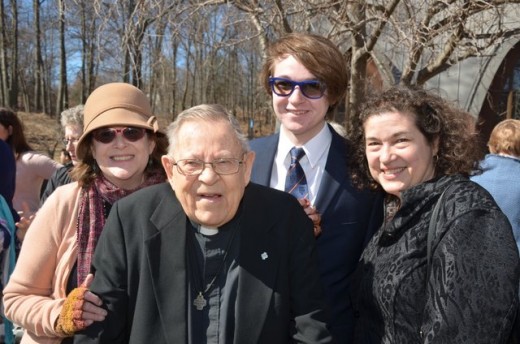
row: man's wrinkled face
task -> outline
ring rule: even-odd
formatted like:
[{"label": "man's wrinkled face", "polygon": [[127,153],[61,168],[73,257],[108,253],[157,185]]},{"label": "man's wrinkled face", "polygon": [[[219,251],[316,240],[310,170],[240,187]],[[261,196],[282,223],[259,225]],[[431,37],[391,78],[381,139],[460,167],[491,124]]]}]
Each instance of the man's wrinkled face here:
[{"label": "man's wrinkled face", "polygon": [[[243,149],[239,143],[230,124],[225,121],[212,121],[194,120],[183,123],[177,134],[177,143],[172,157],[163,155],[162,161],[170,183],[187,216],[193,221],[207,227],[218,227],[230,221],[236,213],[246,187],[249,182],[254,158],[254,152],[244,153]],[[243,162],[239,165],[237,172],[232,174],[217,174],[211,165],[206,163],[201,173],[197,175],[185,175],[179,172],[175,163],[185,159],[194,159],[205,162],[213,162],[219,159],[236,159]]]}]

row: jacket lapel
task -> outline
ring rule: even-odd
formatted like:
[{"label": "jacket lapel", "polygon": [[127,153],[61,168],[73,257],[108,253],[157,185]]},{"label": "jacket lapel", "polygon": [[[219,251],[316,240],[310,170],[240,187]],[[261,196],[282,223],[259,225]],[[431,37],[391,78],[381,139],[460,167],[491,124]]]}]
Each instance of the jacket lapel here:
[{"label": "jacket lapel", "polygon": [[254,211],[258,207],[253,205],[250,200],[255,198],[253,190],[248,194],[246,189],[241,225],[240,250],[239,262],[240,266],[240,274],[237,297],[237,312],[235,322],[235,343],[258,342],[260,334],[268,312],[280,259],[280,255],[276,246],[272,244],[273,240],[269,232],[273,225],[264,214]]},{"label": "jacket lapel", "polygon": [[[166,339],[168,343],[187,343],[186,332],[187,327],[186,318],[186,260],[185,256],[186,228],[186,217],[172,190],[169,194],[163,198],[150,218],[151,223],[159,230],[144,241],[147,254],[153,289]],[[178,308],[183,311],[171,311],[172,307]]]},{"label": "jacket lapel", "polygon": [[326,164],[322,179],[316,200],[315,205],[319,212],[323,215],[343,183],[348,178],[347,169],[346,153],[347,145],[344,139],[329,126],[332,134],[332,140],[328,155]]},{"label": "jacket lapel", "polygon": [[279,135],[277,134],[268,137],[259,141],[261,145],[261,149],[255,150],[255,161],[253,171],[252,169],[251,181],[258,184],[266,186],[270,186],[270,183],[275,154],[277,150]]}]

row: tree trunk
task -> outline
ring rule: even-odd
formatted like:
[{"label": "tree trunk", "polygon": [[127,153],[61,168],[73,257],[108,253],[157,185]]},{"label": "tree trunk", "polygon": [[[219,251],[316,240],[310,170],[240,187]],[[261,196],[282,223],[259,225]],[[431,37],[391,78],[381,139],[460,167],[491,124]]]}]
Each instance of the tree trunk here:
[{"label": "tree trunk", "polygon": [[[11,108],[16,109],[18,108],[18,92],[19,94],[18,85],[18,21],[18,15],[17,0],[11,0],[12,16],[12,51],[10,59],[11,59],[10,68],[10,74],[8,82],[10,86],[9,95],[9,103]],[[26,109],[27,112],[30,109]]]},{"label": "tree trunk", "polygon": [[[59,29],[60,51],[60,67],[59,78],[60,78],[58,95],[57,96],[56,113],[58,114],[62,112],[65,108],[68,108],[68,96],[67,73],[66,53],[65,44],[65,0],[59,0]],[[59,116],[57,116],[57,119],[59,123]]]},{"label": "tree trunk", "polygon": [[176,116],[177,108],[176,95],[177,97],[177,82],[176,84],[177,76],[177,61],[179,42],[178,37],[175,33],[172,37],[172,50],[173,54],[172,63],[173,64],[172,69],[172,76],[171,85],[172,89],[171,93],[172,99],[170,111],[172,115],[171,119],[174,120]]},{"label": "tree trunk", "polygon": [[[348,124],[351,120],[355,120],[354,116],[358,117],[359,110],[365,93],[366,83],[366,71],[368,56],[365,47],[366,28],[364,24],[360,24],[356,30],[352,33],[352,52],[350,70],[350,88],[347,96],[348,102],[346,107],[345,118],[344,122]],[[362,22],[365,18],[365,6],[360,4],[356,4],[352,7],[355,12],[359,22]]]},{"label": "tree trunk", "polygon": [[34,97],[34,101],[33,108],[36,111],[41,111],[45,106],[42,107],[42,101],[45,105],[43,98],[43,64],[41,46],[41,39],[42,37],[40,23],[40,0],[33,0],[34,25],[35,39],[34,61],[35,65]]},{"label": "tree trunk", "polygon": [[8,31],[6,25],[5,17],[6,17],[3,1],[0,1],[0,76],[0,103],[10,107],[9,100],[8,68],[8,58],[7,53],[8,49],[7,44],[7,35]]}]

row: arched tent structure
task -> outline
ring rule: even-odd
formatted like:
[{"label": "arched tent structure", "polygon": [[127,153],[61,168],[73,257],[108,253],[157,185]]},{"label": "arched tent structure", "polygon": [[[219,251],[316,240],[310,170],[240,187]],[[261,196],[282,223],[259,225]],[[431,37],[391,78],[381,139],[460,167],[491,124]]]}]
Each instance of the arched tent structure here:
[{"label": "arched tent structure", "polygon": [[[466,59],[451,67],[442,73],[430,79],[424,86],[428,89],[436,90],[444,97],[453,101],[473,116],[477,123],[478,130],[485,143],[493,127],[500,121],[508,117],[520,118],[520,114],[517,109],[520,105],[520,96],[513,100],[518,104],[509,105],[509,113],[507,110],[504,98],[516,88],[516,94],[520,94],[520,37],[515,37],[494,46],[481,56]],[[393,50],[390,59],[385,48],[385,44],[380,44],[372,54],[371,66],[376,68],[378,74],[384,85],[391,85],[399,82],[402,57]]]}]

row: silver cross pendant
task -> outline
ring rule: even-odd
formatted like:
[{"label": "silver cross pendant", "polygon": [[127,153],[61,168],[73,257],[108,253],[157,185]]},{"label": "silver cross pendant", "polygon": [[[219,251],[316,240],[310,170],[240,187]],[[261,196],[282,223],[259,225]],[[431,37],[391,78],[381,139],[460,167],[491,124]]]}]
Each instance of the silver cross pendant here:
[{"label": "silver cross pendant", "polygon": [[198,296],[194,299],[193,304],[196,308],[198,310],[203,310],[204,308],[207,304],[207,302],[202,294],[202,292],[199,292]]}]

